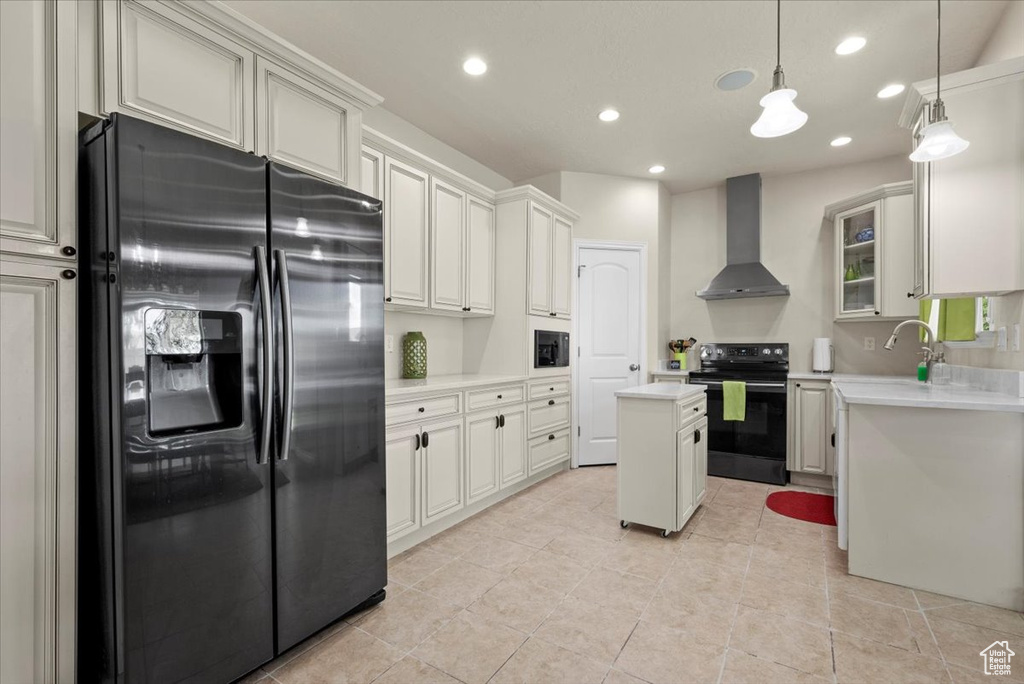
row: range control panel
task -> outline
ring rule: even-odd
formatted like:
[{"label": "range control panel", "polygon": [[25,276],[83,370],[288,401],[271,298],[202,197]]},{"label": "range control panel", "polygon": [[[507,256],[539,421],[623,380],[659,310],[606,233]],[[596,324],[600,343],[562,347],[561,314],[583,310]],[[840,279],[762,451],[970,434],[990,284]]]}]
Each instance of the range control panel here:
[{"label": "range control panel", "polygon": [[724,344],[713,343],[701,345],[700,357],[703,363],[710,362],[773,363],[773,364],[788,363],[789,353],[789,343],[758,343]]}]

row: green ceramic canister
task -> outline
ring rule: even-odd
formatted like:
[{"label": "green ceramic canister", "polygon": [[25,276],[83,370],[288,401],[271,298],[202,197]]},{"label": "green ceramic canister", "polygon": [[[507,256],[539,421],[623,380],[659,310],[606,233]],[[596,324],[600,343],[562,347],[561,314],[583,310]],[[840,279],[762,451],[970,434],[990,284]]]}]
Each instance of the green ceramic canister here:
[{"label": "green ceramic canister", "polygon": [[419,331],[410,331],[403,337],[403,368],[402,377],[406,379],[424,379],[427,375],[427,346],[425,336]]}]

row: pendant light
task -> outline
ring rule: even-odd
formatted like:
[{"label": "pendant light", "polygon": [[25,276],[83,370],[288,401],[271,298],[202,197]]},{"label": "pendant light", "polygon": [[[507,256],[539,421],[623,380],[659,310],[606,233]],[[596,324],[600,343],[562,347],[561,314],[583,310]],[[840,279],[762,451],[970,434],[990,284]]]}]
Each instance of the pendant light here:
[{"label": "pendant light", "polygon": [[908,157],[915,162],[930,162],[953,156],[967,149],[970,143],[955,133],[953,126],[947,119],[940,89],[941,77],[941,0],[937,0],[937,57],[936,98],[930,107],[928,124],[921,131],[921,138],[916,148]]},{"label": "pendant light", "polygon": [[774,71],[771,91],[760,100],[763,111],[757,121],[751,126],[750,131],[754,136],[764,138],[779,137],[796,131],[806,123],[808,115],[796,107],[793,101],[798,94],[795,90],[786,87],[781,62],[781,0],[777,0],[777,65]]}]

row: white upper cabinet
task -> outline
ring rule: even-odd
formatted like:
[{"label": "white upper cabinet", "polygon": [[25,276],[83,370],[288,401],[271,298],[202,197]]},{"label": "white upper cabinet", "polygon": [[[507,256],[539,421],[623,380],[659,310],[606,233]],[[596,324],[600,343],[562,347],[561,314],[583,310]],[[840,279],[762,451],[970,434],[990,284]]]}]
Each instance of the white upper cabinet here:
[{"label": "white upper cabinet", "polygon": [[568,319],[571,313],[572,253],[572,224],[569,220],[530,200],[528,214],[528,278],[527,313]]},{"label": "white upper cabinet", "polygon": [[562,217],[555,215],[553,224],[551,278],[551,313],[562,318],[569,318],[571,310],[572,252],[572,224]]},{"label": "white upper cabinet", "polygon": [[[1024,289],[1024,203],[1021,199],[1024,186],[1024,57],[1020,57],[942,77],[942,99],[958,134],[971,143],[968,149],[956,156],[925,164],[914,164],[915,222],[915,259],[913,293],[920,298],[943,298],[1005,293]],[[900,123],[914,132],[915,141],[925,121],[926,103],[935,99],[935,81],[914,84],[903,111]]]},{"label": "white upper cabinet", "polygon": [[76,205],[77,123],[75,102],[77,8],[74,2],[4,0],[0,7],[0,153],[0,251],[74,260],[76,252]]},{"label": "white upper cabinet", "polygon": [[551,304],[551,280],[552,242],[554,214],[535,202],[530,202],[528,218],[528,314],[548,315],[552,313]]},{"label": "white upper cabinet", "polygon": [[119,111],[202,136],[245,150],[253,151],[253,93],[255,56],[252,51],[205,25],[161,4],[107,0],[102,4],[103,30],[103,65],[102,108],[105,113]]},{"label": "white upper cabinet", "polygon": [[384,154],[363,144],[361,152],[361,169],[359,191],[374,198],[383,200],[384,174]]},{"label": "white upper cabinet", "polygon": [[466,284],[466,293],[465,304],[471,314],[493,314],[495,298],[495,260],[496,256],[495,211],[493,204],[472,196],[468,196],[467,203],[465,276]]},{"label": "white upper cabinet", "polygon": [[408,308],[426,308],[428,304],[428,292],[429,190],[430,186],[428,175],[412,166],[390,158],[385,158],[384,221],[385,301]]},{"label": "white upper cabinet", "polygon": [[100,5],[101,55],[99,70],[100,114],[120,112],[274,159],[305,172],[351,187],[360,187],[361,112],[380,103],[382,98],[217,3],[123,0],[101,0]]},{"label": "white upper cabinet", "polygon": [[289,70],[265,58],[256,57],[256,153],[282,162],[300,170],[343,184],[348,184],[353,171],[360,169],[361,151],[360,146],[350,146],[350,129],[357,131],[356,139],[361,135],[361,110],[339,95],[296,75]]},{"label": "white upper cabinet", "polygon": [[465,311],[465,257],[466,193],[434,177],[430,182],[431,228],[431,308],[458,312]]},{"label": "white upper cabinet", "polygon": [[834,222],[835,258],[834,286],[835,298],[835,317],[836,321],[882,318],[894,319],[917,317],[919,305],[912,299],[913,281],[913,208],[912,183],[907,181],[876,187],[857,196],[827,206],[825,215]]}]

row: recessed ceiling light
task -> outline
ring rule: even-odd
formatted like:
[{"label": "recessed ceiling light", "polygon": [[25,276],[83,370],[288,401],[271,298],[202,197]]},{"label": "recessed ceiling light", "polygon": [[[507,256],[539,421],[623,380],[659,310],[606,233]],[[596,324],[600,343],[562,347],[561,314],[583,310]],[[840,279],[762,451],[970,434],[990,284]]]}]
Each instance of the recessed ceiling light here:
[{"label": "recessed ceiling light", "polygon": [[463,67],[464,71],[468,74],[476,76],[484,74],[487,70],[487,65],[480,57],[471,57],[464,62]]},{"label": "recessed ceiling light", "polygon": [[598,116],[599,119],[604,122],[611,122],[615,121],[620,117],[620,113],[614,109],[606,109],[601,112]]},{"label": "recessed ceiling light", "polygon": [[895,83],[886,86],[877,93],[877,97],[884,99],[893,97],[901,93],[905,90],[905,86],[903,84]]},{"label": "recessed ceiling light", "polygon": [[834,147],[840,147],[848,144],[853,140],[847,136],[841,136],[832,140],[830,144]]},{"label": "recessed ceiling light", "polygon": [[855,36],[843,40],[835,49],[836,54],[841,55],[848,55],[856,52],[863,48],[866,44],[866,38]]},{"label": "recessed ceiling light", "polygon": [[715,87],[723,91],[731,91],[738,90],[748,85],[756,79],[756,72],[750,69],[738,69],[727,72],[718,77],[715,82]]},{"label": "recessed ceiling light", "polygon": [[665,171],[665,167],[662,165],[653,165],[648,169],[649,173],[655,174],[659,174]]}]

